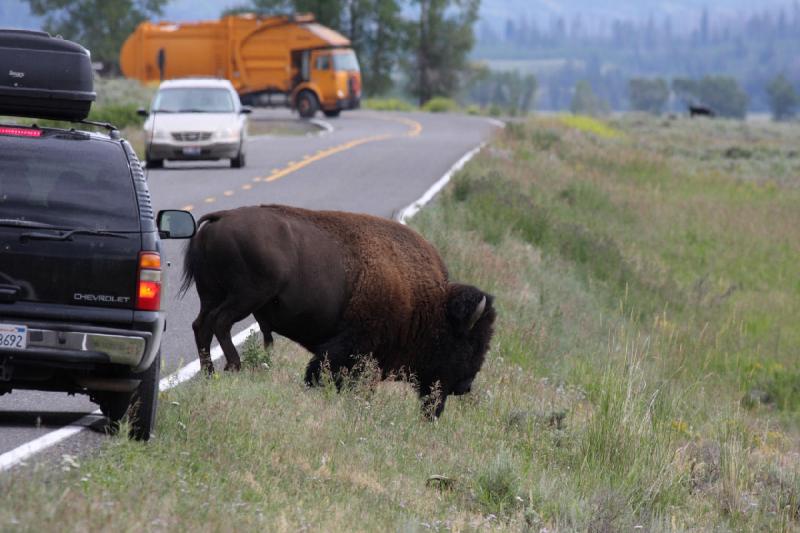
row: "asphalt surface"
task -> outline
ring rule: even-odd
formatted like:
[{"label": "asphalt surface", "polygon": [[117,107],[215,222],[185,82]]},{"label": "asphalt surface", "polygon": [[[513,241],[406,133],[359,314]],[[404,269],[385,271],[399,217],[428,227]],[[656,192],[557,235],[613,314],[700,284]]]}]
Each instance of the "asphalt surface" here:
[{"label": "asphalt surface", "polygon": [[[247,145],[247,165],[240,169],[229,168],[228,162],[167,163],[164,169],[149,171],[148,181],[155,209],[190,209],[197,219],[204,213],[246,205],[277,203],[315,209],[332,209],[366,213],[391,218],[401,209],[416,200],[460,158],[490,136],[495,127],[488,120],[478,117],[413,113],[381,113],[354,111],[326,121],[334,130],[305,136],[275,137],[265,136],[249,138]],[[16,391],[0,397],[0,455],[58,428],[73,424],[98,408],[84,396],[28,391]],[[162,378],[195,359],[196,353],[191,325],[200,306],[193,288],[182,300],[177,293],[180,284],[182,253],[186,241],[165,241],[166,283],[163,304],[167,311],[167,330],[162,343]],[[87,423],[91,428],[28,460],[28,464],[40,461],[57,461],[64,454],[81,455],[98,446],[104,440],[103,419],[98,415]],[[291,118],[289,111],[259,111],[253,118],[282,120]],[[250,318],[234,326],[234,335],[253,322]]]}]

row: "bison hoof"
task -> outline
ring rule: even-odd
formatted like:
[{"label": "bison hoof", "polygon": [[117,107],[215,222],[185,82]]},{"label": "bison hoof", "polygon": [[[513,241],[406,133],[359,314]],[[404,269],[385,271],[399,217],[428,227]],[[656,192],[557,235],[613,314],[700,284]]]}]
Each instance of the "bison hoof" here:
[{"label": "bison hoof", "polygon": [[239,362],[234,362],[236,363],[227,362],[224,368],[225,371],[240,371],[241,369],[241,363]]},{"label": "bison hoof", "polygon": [[307,367],[304,379],[307,386],[312,387],[320,386],[321,380],[322,361],[319,359],[312,359],[309,363]]},{"label": "bison hoof", "polygon": [[215,369],[212,362],[207,364],[201,364],[201,369],[207,376],[211,376],[215,373]]}]

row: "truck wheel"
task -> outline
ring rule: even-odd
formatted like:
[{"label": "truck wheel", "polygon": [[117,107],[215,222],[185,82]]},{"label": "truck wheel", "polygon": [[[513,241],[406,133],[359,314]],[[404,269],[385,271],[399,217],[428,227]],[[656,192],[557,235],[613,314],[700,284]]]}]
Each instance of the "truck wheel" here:
[{"label": "truck wheel", "polygon": [[303,91],[297,96],[296,107],[301,117],[308,119],[313,118],[319,108],[319,104],[315,95],[309,91]]},{"label": "truck wheel", "polygon": [[149,440],[155,423],[161,361],[160,350],[149,368],[144,373],[131,375],[142,380],[134,393],[124,393],[106,392],[97,395],[102,413],[109,418],[109,429],[111,433],[116,433],[119,429],[119,424],[123,417],[128,414],[130,425],[129,438],[145,441]]},{"label": "truck wheel", "polygon": [[332,110],[324,110],[324,113],[326,117],[333,118],[339,117],[341,110],[339,109],[336,109]]}]

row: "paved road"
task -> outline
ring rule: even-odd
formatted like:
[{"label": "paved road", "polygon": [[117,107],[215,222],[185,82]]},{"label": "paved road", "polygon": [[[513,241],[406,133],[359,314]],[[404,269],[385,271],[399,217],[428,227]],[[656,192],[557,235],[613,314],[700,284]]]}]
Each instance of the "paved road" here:
[{"label": "paved road", "polygon": [[[479,144],[491,134],[493,126],[483,118],[445,115],[358,112],[345,113],[339,118],[328,121],[334,131],[302,137],[259,137],[248,140],[247,167],[240,169],[229,169],[227,161],[204,164],[170,163],[163,169],[150,171],[148,179],[155,209],[179,208],[190,209],[197,217],[211,211],[261,203],[280,203],[309,208],[338,209],[391,217],[400,209],[416,200],[466,152]],[[18,391],[0,398],[0,455],[61,426],[72,424],[98,408],[85,397],[71,397],[65,394]],[[167,332],[162,345],[163,377],[196,358],[191,323],[200,307],[193,289],[181,300],[176,296],[180,281],[183,242],[166,240],[167,284],[164,303],[168,313]],[[84,431],[31,460],[58,457],[63,453],[80,454],[102,442],[102,419],[98,418],[89,424],[96,431]],[[259,112],[256,118],[290,118],[287,111]],[[250,319],[235,326],[234,334],[250,324]]]}]

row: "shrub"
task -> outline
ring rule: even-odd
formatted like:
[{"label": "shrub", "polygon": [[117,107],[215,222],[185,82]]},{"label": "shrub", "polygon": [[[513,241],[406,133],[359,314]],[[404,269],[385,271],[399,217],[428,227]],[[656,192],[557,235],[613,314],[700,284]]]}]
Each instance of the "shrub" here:
[{"label": "shrub", "polygon": [[477,498],[486,511],[498,515],[516,506],[518,502],[517,498],[519,490],[519,477],[509,453],[503,450],[479,475],[476,481]]},{"label": "shrub", "polygon": [[261,335],[256,332],[252,332],[245,340],[241,350],[241,357],[244,368],[254,370],[263,368],[268,369],[271,365],[271,352],[264,347]]},{"label": "shrub", "polygon": [[377,111],[414,111],[416,108],[411,104],[403,100],[395,98],[370,98],[372,99],[367,99],[362,102],[362,106],[366,109]]},{"label": "shrub", "polygon": [[434,97],[422,106],[422,110],[427,112],[436,113],[454,112],[458,110],[459,106],[453,99],[442,97]]}]

